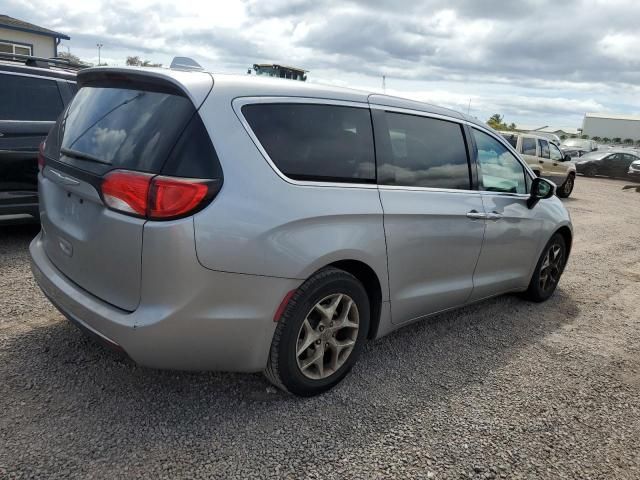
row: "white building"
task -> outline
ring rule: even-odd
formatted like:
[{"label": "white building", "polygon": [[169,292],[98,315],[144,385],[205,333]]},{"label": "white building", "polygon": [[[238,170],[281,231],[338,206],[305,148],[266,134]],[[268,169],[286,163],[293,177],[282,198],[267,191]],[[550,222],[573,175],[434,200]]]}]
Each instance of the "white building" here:
[{"label": "white building", "polygon": [[640,140],[640,116],[618,115],[612,114],[586,113],[583,122],[582,133],[591,137],[610,138],[608,139],[619,138],[623,140],[629,138],[635,141]]},{"label": "white building", "polygon": [[48,58],[57,56],[57,47],[62,39],[69,40],[69,36],[5,15],[0,14],[0,53],[6,53],[24,55],[31,55],[39,57]]}]

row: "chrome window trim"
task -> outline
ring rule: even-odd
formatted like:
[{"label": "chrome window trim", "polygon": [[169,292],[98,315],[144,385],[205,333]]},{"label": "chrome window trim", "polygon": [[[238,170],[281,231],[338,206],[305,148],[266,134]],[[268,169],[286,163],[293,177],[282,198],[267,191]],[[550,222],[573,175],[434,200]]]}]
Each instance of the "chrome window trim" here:
[{"label": "chrome window trim", "polygon": [[479,195],[483,192],[479,190],[461,189],[454,189],[434,187],[407,186],[395,185],[389,185],[379,184],[378,187],[380,190],[403,191],[423,191],[437,193],[446,193],[469,194]]},{"label": "chrome window trim", "polygon": [[258,97],[237,97],[232,100],[232,107],[242,125],[254,144],[277,175],[287,183],[299,186],[333,187],[350,188],[377,189],[377,183],[333,182],[296,180],[291,178],[286,175],[277,167],[260,142],[242,113],[242,107],[249,104],[264,104],[287,103],[310,104],[318,104],[353,107],[360,108],[369,109],[369,104],[364,102],[356,102],[307,97],[270,96]]}]

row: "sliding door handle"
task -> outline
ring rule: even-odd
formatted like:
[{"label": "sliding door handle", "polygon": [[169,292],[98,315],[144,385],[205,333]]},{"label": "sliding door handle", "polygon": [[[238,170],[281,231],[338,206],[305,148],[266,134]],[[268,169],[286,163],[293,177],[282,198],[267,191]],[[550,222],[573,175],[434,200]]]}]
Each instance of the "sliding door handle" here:
[{"label": "sliding door handle", "polygon": [[487,218],[485,213],[478,212],[477,210],[472,210],[466,214],[467,217],[471,219],[485,219]]}]

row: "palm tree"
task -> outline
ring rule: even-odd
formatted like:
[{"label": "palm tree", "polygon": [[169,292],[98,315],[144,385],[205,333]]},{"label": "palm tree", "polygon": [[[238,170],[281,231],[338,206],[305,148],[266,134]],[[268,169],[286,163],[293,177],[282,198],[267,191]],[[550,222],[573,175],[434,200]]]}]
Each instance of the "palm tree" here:
[{"label": "palm tree", "polygon": [[610,143],[611,141],[611,139],[607,137],[603,137],[605,138],[602,138],[602,142],[606,144]]}]

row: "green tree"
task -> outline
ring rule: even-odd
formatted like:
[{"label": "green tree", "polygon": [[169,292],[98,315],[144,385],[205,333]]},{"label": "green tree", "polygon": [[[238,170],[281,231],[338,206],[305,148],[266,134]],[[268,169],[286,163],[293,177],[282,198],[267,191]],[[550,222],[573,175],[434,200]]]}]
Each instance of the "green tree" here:
[{"label": "green tree", "polygon": [[589,136],[585,134],[583,134],[582,136],[581,134],[581,139],[589,139]]},{"label": "green tree", "polygon": [[634,141],[634,140],[630,138],[625,138],[623,142],[624,144],[628,144],[633,145]]},{"label": "green tree", "polygon": [[621,137],[614,137],[613,139],[612,137],[612,142],[618,144],[622,142],[622,141]]},{"label": "green tree", "polygon": [[593,140],[597,142],[600,142],[602,140],[601,137],[597,136],[593,136],[595,137],[592,137],[592,141]]},{"label": "green tree", "polygon": [[494,114],[488,119],[487,123],[490,127],[496,130],[503,130],[509,131],[516,130],[517,127],[515,123],[506,124],[503,117],[499,114]]},{"label": "green tree", "polygon": [[566,140],[567,138],[568,137],[564,134],[561,134],[560,137],[561,140]]},{"label": "green tree", "polygon": [[640,139],[636,140],[635,144],[638,146],[640,146]]},{"label": "green tree", "polygon": [[611,139],[607,137],[603,137],[602,140],[603,143],[607,144],[611,142]]},{"label": "green tree", "polygon": [[155,67],[161,67],[162,65],[163,64],[155,63],[150,62],[152,61],[147,60],[143,60],[138,56],[128,56],[126,60],[126,65],[129,66]]}]

